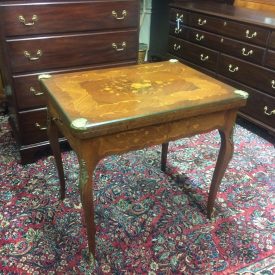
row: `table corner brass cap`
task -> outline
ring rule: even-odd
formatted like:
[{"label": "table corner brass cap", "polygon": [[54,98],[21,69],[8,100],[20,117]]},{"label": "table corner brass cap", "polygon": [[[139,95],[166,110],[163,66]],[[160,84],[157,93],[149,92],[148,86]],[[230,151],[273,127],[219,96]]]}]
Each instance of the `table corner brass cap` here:
[{"label": "table corner brass cap", "polygon": [[247,99],[249,96],[250,95],[246,92],[242,90],[235,90],[234,93],[239,95],[245,99]]},{"label": "table corner brass cap", "polygon": [[51,76],[50,74],[42,74],[38,76],[38,80],[44,79],[48,79],[52,77]]},{"label": "table corner brass cap", "polygon": [[179,61],[176,59],[169,59],[170,64],[171,63],[175,63]]},{"label": "table corner brass cap", "polygon": [[74,120],[71,123],[71,128],[78,130],[85,130],[87,129],[87,125],[88,121],[86,118],[78,118]]}]

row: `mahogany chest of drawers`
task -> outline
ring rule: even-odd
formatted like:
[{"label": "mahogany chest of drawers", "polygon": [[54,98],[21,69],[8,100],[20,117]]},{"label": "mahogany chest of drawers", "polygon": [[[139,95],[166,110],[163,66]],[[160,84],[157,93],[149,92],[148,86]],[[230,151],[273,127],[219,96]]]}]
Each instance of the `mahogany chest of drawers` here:
[{"label": "mahogany chest of drawers", "polygon": [[201,1],[171,1],[169,13],[169,24],[168,55],[177,59],[238,88],[247,91],[250,95],[248,101],[247,106],[241,109],[240,116],[267,130],[274,135],[275,133],[275,14],[231,6],[230,5]]},{"label": "mahogany chest of drawers", "polygon": [[46,122],[47,114],[44,96],[41,92],[38,77],[44,74],[60,73],[112,66],[135,64],[137,60],[139,21],[139,0],[104,0],[40,1],[0,1],[0,31],[1,41],[0,64],[3,75],[4,86],[8,101],[10,123],[19,148],[22,164],[34,161],[41,151],[45,150],[49,145],[46,130]]}]

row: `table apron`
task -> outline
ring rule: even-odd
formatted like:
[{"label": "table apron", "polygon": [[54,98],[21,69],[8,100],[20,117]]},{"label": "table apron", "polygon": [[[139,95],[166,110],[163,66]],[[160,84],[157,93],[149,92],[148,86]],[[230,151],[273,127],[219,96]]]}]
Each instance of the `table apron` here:
[{"label": "table apron", "polygon": [[[237,111],[236,109],[232,109],[187,118],[139,128],[110,134],[83,139],[74,135],[68,125],[66,125],[57,119],[55,120],[58,127],[62,133],[67,139],[71,147],[78,155],[81,158],[88,154],[97,162],[101,159],[109,155],[126,153],[127,152],[140,149],[151,146],[156,145],[186,137],[208,132],[217,129],[221,130],[227,127],[228,122],[232,123],[232,114],[235,119]],[[56,112],[52,108],[50,112],[49,116],[55,118]],[[228,126],[232,128],[233,124]]]}]

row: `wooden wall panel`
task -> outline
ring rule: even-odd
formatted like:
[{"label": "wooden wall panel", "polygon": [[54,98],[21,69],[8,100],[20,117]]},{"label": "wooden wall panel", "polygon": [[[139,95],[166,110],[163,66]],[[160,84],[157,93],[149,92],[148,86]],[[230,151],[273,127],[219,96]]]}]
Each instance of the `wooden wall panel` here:
[{"label": "wooden wall panel", "polygon": [[235,0],[234,5],[236,6],[249,8],[253,9],[266,11],[270,11],[275,13],[275,0]]}]

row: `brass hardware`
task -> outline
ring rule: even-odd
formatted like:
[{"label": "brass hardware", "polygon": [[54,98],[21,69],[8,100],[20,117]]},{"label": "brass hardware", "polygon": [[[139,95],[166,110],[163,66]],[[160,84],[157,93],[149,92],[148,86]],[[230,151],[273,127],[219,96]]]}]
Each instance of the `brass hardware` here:
[{"label": "brass hardware", "polygon": [[272,80],[271,82],[271,86],[274,90],[275,88],[275,80]]},{"label": "brass hardware", "polygon": [[223,24],[225,26],[227,26],[227,22],[225,20]]},{"label": "brass hardware", "polygon": [[181,45],[174,44],[174,50],[176,51],[180,50],[181,46]]},{"label": "brass hardware", "polygon": [[176,27],[174,32],[176,33],[174,34],[178,34],[182,32],[182,30],[183,29],[179,28]]},{"label": "brass hardware", "polygon": [[176,17],[177,27],[175,28],[180,29],[180,22],[183,22],[183,14],[179,15],[177,12]]},{"label": "brass hardware", "polygon": [[206,24],[207,22],[207,20],[206,19],[202,20],[200,17],[198,20],[198,25],[202,26]]},{"label": "brass hardware", "polygon": [[32,21],[33,22],[29,22],[27,23],[25,18],[23,17],[25,16],[19,15],[18,18],[18,20],[26,26],[30,26],[34,25],[37,20],[38,22],[38,18],[37,15],[33,15],[31,19]]},{"label": "brass hardware", "polygon": [[125,41],[121,43],[121,47],[119,48],[116,43],[112,43],[112,47],[117,51],[121,51],[125,50],[126,46],[126,42]]},{"label": "brass hardware", "polygon": [[42,74],[38,76],[38,80],[44,79],[48,79],[52,77],[51,76],[50,74]]},{"label": "brass hardware", "polygon": [[245,99],[247,99],[249,96],[250,95],[246,92],[241,90],[235,90],[234,93],[239,95]]},{"label": "brass hardware", "polygon": [[268,108],[266,105],[264,108],[264,114],[268,116],[275,115],[275,109],[269,112],[268,113]]},{"label": "brass hardware", "polygon": [[125,10],[123,10],[121,14],[123,16],[119,17],[117,13],[117,12],[113,10],[112,13],[112,15],[116,18],[114,19],[121,20],[125,19],[125,18],[127,15],[127,11]]},{"label": "brass hardware", "polygon": [[253,50],[250,50],[246,52],[246,48],[242,48],[242,55],[247,56],[252,55],[253,54]]},{"label": "brass hardware", "polygon": [[38,129],[42,131],[47,130],[47,127],[42,127],[37,121],[35,124],[35,127],[40,128]]},{"label": "brass hardware", "polygon": [[234,69],[232,64],[229,64],[229,68],[228,68],[230,72],[235,72],[239,70],[238,66],[235,66]]},{"label": "brass hardware", "polygon": [[251,39],[257,36],[257,32],[255,32],[250,35],[250,30],[246,30],[246,38]]},{"label": "brass hardware", "polygon": [[224,42],[224,38],[221,38],[220,41],[222,44]]},{"label": "brass hardware", "polygon": [[203,40],[204,39],[204,35],[199,35],[197,32],[196,36],[196,40],[199,41]]},{"label": "brass hardware", "polygon": [[204,54],[201,54],[200,56],[200,60],[203,61],[205,61],[209,59],[209,56],[208,55],[204,56]]},{"label": "brass hardware", "polygon": [[34,96],[40,96],[44,94],[45,93],[37,91],[32,87],[30,87],[30,92],[33,93]]},{"label": "brass hardware", "polygon": [[85,118],[76,118],[78,119],[74,119],[71,123],[71,128],[78,130],[87,130],[88,123],[89,121]]},{"label": "brass hardware", "polygon": [[31,56],[31,53],[28,51],[24,51],[24,56],[26,57],[31,61],[39,60],[39,59],[42,55],[42,51],[39,49],[38,51],[37,49],[36,56]]},{"label": "brass hardware", "polygon": [[177,12],[176,17],[176,22],[178,20],[182,21],[183,17],[183,14],[178,14]]}]

